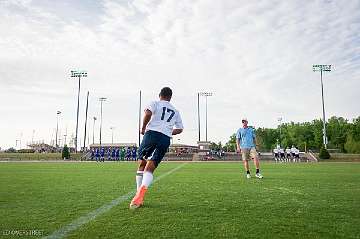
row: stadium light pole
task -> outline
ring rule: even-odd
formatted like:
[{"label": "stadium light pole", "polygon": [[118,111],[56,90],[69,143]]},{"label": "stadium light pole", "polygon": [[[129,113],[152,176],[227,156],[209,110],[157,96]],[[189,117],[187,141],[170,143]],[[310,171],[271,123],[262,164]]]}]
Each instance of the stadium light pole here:
[{"label": "stadium light pole", "polygon": [[198,93],[197,96],[197,100],[198,116],[198,140],[200,143],[201,139],[201,130],[200,115],[200,93]]},{"label": "stadium light pole", "polygon": [[103,117],[102,110],[103,102],[106,101],[107,98],[103,97],[99,98],[99,100],[101,105],[100,120],[100,140],[99,138],[100,145],[101,147],[102,141],[102,123]]},{"label": "stadium light pole", "polygon": [[79,110],[80,92],[80,86],[81,78],[83,77],[87,77],[87,72],[85,71],[71,71],[71,77],[74,78],[78,78],[78,91],[77,108],[77,113],[76,128],[75,145],[75,152],[77,152],[78,132],[78,126],[79,114]]},{"label": "stadium light pole", "polygon": [[112,133],[112,143],[113,145],[113,141],[114,131],[115,127],[111,126],[113,127],[110,127],[110,129]]},{"label": "stadium light pole", "polygon": [[88,109],[89,95],[89,91],[87,91],[87,95],[86,106],[85,121],[85,125],[84,136],[84,140],[83,149],[85,152],[86,142],[87,129],[87,125]]},{"label": "stadium light pole", "polygon": [[326,126],[325,119],[326,121],[325,114],[324,97],[323,82],[323,71],[331,72],[331,65],[313,65],[313,71],[316,72],[320,72],[321,87],[322,103],[323,122],[323,143],[326,150],[327,148],[327,139],[326,130]]},{"label": "stadium light pole", "polygon": [[31,140],[32,144],[34,143],[34,139],[35,129],[33,129],[32,134],[32,142]]},{"label": "stadium light pole", "polygon": [[57,111],[57,122],[56,129],[56,133],[55,146],[57,150],[58,148],[58,120],[59,116],[61,113],[61,111]]},{"label": "stadium light pole", "polygon": [[93,144],[95,144],[95,138],[94,134],[95,128],[95,121],[98,119],[95,117],[93,117]]},{"label": "stadium light pole", "polygon": [[281,131],[282,121],[282,117],[278,117],[278,119],[277,119],[279,123],[279,142],[281,148]]},{"label": "stadium light pole", "polygon": [[208,109],[207,104],[207,97],[211,96],[214,94],[211,92],[200,92],[200,94],[199,92],[200,96],[204,96],[206,101],[206,109],[205,107],[206,113],[205,128],[206,132],[205,130],[205,138],[207,143],[208,139],[208,112],[207,107]]},{"label": "stadium light pole", "polygon": [[67,127],[66,125],[66,130],[64,136],[64,145],[66,145],[67,133]]}]

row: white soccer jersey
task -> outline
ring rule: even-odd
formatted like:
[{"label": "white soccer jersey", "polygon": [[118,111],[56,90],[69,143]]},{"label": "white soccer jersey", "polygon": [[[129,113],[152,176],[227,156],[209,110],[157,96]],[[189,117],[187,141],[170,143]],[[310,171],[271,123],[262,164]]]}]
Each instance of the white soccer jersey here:
[{"label": "white soccer jersey", "polygon": [[278,152],[279,152],[277,148],[276,148],[273,150],[276,155]]},{"label": "white soccer jersey", "polygon": [[299,155],[299,152],[301,152],[297,149],[295,149],[295,155]]},{"label": "white soccer jersey", "polygon": [[150,121],[147,126],[146,131],[151,130],[155,131],[160,132],[170,137],[172,137],[172,133],[174,126],[178,129],[184,129],[181,117],[179,111],[175,109],[175,108],[171,103],[167,101],[162,100],[160,101],[156,101],[149,103],[151,104],[144,109],[146,109],[150,110],[152,112],[152,116]]},{"label": "white soccer jersey", "polygon": [[290,154],[291,153],[291,149],[287,148],[286,151],[287,154]]}]

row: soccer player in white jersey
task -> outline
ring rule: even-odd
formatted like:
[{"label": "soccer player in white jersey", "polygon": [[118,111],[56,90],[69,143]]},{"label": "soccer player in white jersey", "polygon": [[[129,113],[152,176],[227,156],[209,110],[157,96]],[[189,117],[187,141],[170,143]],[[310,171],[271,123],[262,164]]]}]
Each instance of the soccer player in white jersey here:
[{"label": "soccer player in white jersey", "polygon": [[300,152],[298,148],[295,147],[295,161],[300,162],[300,157],[299,156]]},{"label": "soccer player in white jersey", "polygon": [[142,128],[140,133],[144,135],[143,139],[139,148],[138,156],[139,162],[139,166],[136,175],[137,192],[130,204],[130,209],[135,209],[139,207],[143,204],[145,194],[153,180],[153,173],[163,158],[168,149],[172,135],[176,135],[183,132],[183,126],[181,117],[178,110],[170,103],[172,96],[172,90],[168,87],[164,87],[161,91],[159,95],[160,100],[152,102],[150,105],[145,108],[145,114],[143,120]]},{"label": "soccer player in white jersey", "polygon": [[295,153],[296,149],[293,144],[291,148],[291,153],[293,160],[294,163],[296,161],[295,157]]},{"label": "soccer player in white jersey", "polygon": [[283,148],[280,148],[279,150],[281,161],[281,162],[285,162],[285,152]]},{"label": "soccer player in white jersey", "polygon": [[278,148],[274,148],[274,150],[273,150],[275,162],[277,162],[279,159],[279,152]]},{"label": "soccer player in white jersey", "polygon": [[285,152],[286,150],[286,160],[289,162],[291,162],[291,149],[288,147],[287,146]]}]

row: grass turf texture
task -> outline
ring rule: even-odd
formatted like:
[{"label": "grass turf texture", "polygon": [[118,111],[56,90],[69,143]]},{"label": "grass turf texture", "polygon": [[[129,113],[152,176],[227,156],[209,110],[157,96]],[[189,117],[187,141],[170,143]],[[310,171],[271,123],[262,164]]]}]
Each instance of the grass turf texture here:
[{"label": "grass turf texture", "polygon": [[[261,180],[254,178],[246,180],[240,163],[188,163],[182,168],[152,185],[147,194],[144,207],[134,211],[128,209],[129,200],[118,205],[89,223],[68,234],[67,238],[136,238],[141,235],[147,238],[305,238],[359,238],[360,212],[360,163],[281,164],[263,163],[262,168],[265,178]],[[116,198],[129,192],[134,189],[135,163],[0,163],[0,237],[9,238],[19,238],[19,236],[3,236],[4,230],[43,230],[43,235],[48,235],[83,215],[94,210]],[[180,163],[162,163],[156,173],[157,176],[177,167]]]},{"label": "grass turf texture", "polygon": [[[0,153],[0,161],[22,161],[33,160],[40,161],[63,160],[61,156],[62,156],[61,153]],[[80,159],[83,154],[81,153],[71,153],[70,156],[71,156],[70,160],[80,160]]]}]

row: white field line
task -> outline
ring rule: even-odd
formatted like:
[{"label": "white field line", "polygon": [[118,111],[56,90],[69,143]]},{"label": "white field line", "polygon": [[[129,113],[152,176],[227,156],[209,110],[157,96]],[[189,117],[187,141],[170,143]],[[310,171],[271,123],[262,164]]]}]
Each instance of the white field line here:
[{"label": "white field line", "polygon": [[[130,199],[136,192],[136,190],[132,190],[126,194],[119,197],[115,199],[109,203],[104,205],[73,221],[69,224],[63,227],[49,235],[43,238],[51,239],[56,238],[63,238],[69,233],[77,229],[81,226],[88,223],[93,220],[97,217],[107,212],[117,205]],[[180,169],[187,164],[185,163],[163,174],[156,178],[155,178],[154,182],[156,182]]]}]

